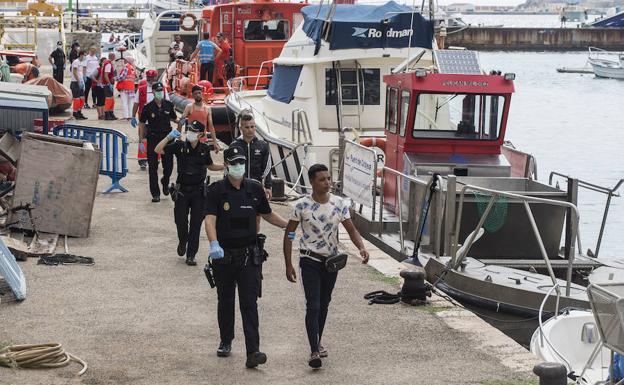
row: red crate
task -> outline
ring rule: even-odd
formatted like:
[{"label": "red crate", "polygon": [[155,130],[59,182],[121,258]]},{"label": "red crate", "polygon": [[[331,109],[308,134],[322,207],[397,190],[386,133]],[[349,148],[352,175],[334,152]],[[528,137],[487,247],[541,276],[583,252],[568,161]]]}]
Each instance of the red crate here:
[{"label": "red crate", "polygon": [[[67,120],[63,119],[49,119],[48,122],[48,133],[51,133],[54,127],[65,124]],[[43,133],[43,119],[39,118],[38,118],[34,120],[34,132],[39,133]]]}]

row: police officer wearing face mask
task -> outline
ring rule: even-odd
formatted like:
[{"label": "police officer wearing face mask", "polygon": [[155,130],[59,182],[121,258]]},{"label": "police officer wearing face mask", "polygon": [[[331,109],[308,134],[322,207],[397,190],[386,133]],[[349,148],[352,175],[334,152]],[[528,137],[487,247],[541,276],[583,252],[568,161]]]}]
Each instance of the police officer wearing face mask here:
[{"label": "police officer wearing face mask", "polygon": [[[150,192],[152,196],[152,202],[160,202],[160,189],[158,183],[158,154],[154,151],[157,144],[163,140],[171,131],[171,127],[170,120],[176,120],[176,114],[172,102],[164,99],[164,88],[162,84],[158,82],[153,85],[154,98],[151,102],[147,103],[141,112],[139,127],[139,147],[143,146],[143,139],[147,139],[147,155],[149,174],[149,180]],[[173,167],[173,154],[163,154],[161,157],[163,168],[163,177],[161,180],[164,195],[169,195],[168,186]]]},{"label": "police officer wearing face mask", "polygon": [[257,306],[257,299],[261,293],[262,264],[264,258],[258,246],[256,215],[260,215],[271,224],[284,228],[287,223],[284,218],[272,211],[262,186],[259,182],[245,177],[245,152],[242,148],[234,146],[224,151],[225,164],[227,168],[227,177],[211,185],[206,200],[206,212],[205,226],[210,245],[209,259],[213,269],[218,297],[218,318],[221,342],[216,354],[220,357],[229,357],[231,350],[231,344],[234,337],[234,320],[235,290],[238,286],[240,308],[244,331],[247,357],[246,366],[252,368],[265,363],[268,357],[259,350],[259,326]]},{"label": "police officer wearing face mask", "polygon": [[199,236],[204,215],[204,191],[207,169],[214,171],[224,170],[224,166],[220,164],[214,164],[210,155],[210,147],[206,144],[198,141],[204,134],[205,126],[200,121],[192,121],[186,128],[186,140],[178,140],[182,134],[177,129],[173,129],[155,148],[155,152],[162,155],[174,155],[177,160],[178,175],[176,181],[176,191],[170,192],[175,201],[174,215],[179,242],[177,252],[180,257],[186,255],[186,264],[190,266],[196,266],[195,256],[198,250]]}]

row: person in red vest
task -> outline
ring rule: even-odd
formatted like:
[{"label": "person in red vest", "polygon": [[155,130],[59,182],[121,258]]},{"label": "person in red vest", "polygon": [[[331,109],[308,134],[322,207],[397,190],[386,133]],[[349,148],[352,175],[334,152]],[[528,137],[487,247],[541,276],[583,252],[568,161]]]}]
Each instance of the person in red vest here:
[{"label": "person in red vest", "polygon": [[124,58],[125,65],[117,77],[117,83],[116,87],[120,94],[123,108],[123,119],[130,120],[134,105],[134,100],[136,76],[136,72],[133,63],[134,60],[130,57]]},{"label": "person in red vest", "polygon": [[95,98],[95,104],[98,116],[98,120],[103,120],[105,116],[104,117],[105,96],[103,88],[104,88],[104,84],[103,65],[106,59],[102,58],[99,61],[99,65],[93,76],[92,89],[92,93]]},{"label": "person in red vest", "polygon": [[107,59],[105,59],[102,65],[103,76],[102,77],[102,85],[104,93],[105,100],[104,109],[104,120],[117,120],[117,118],[114,114],[114,93],[115,75],[115,71],[113,63],[115,59],[115,52],[110,52]]},{"label": "person in red vest", "polygon": [[230,45],[228,41],[220,31],[216,35],[216,42],[222,52],[219,56],[215,58],[215,67],[216,71],[214,78],[216,79],[210,79],[210,81],[220,87],[226,86],[225,85],[227,78],[226,74],[224,69],[226,61],[230,60],[232,54]]},{"label": "person in red vest", "polygon": [[[137,116],[140,116],[144,106],[155,98],[151,87],[157,82],[158,73],[155,69],[150,69],[145,72],[146,79],[139,81],[138,88],[134,97],[134,105],[132,110],[131,125],[136,128],[138,125],[138,121]],[[143,141],[139,146],[138,156],[137,156],[139,165],[142,171],[147,169],[147,162],[146,141]],[[168,100],[168,94],[165,89],[165,100]]]}]

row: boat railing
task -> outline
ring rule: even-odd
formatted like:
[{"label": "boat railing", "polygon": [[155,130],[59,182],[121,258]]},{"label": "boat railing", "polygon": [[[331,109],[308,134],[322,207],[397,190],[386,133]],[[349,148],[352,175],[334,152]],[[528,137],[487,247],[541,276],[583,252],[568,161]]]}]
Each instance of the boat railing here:
[{"label": "boat railing", "polygon": [[609,51],[595,47],[588,47],[589,53],[589,59],[598,60],[603,60],[615,62],[617,63],[618,61],[616,58],[614,61],[613,57],[616,56],[618,59],[622,55],[624,55],[624,52],[620,51]]},{"label": "boat railing", "polygon": [[[291,121],[292,141],[297,143],[310,143],[312,140],[312,136],[309,122],[306,111],[300,108],[298,109],[294,109],[291,113]],[[297,137],[296,142],[295,139],[295,132]],[[303,134],[303,142],[301,139]]]},{"label": "boat railing", "polygon": [[[599,254],[601,244],[611,203],[611,199],[614,197],[621,197],[617,192],[624,182],[624,179],[620,179],[615,185],[614,187],[606,187],[594,184],[580,179],[576,179],[578,182],[578,187],[603,194],[608,195],[605,203],[601,225],[596,245],[592,256],[597,258]],[[557,172],[551,172],[549,178],[549,184],[551,186],[555,177],[561,178],[567,181],[574,179],[567,175]],[[580,243],[580,236],[579,239],[579,253],[582,249]]]},{"label": "boat railing", "polygon": [[538,316],[540,344],[541,347],[544,347],[544,341],[552,350],[565,364],[567,368],[568,373],[573,370],[570,363],[557,349],[551,342],[549,338],[544,334],[543,320],[544,308],[553,291],[557,291],[557,303],[555,315],[556,316],[559,314],[558,309],[560,294],[559,284],[555,284],[547,293],[544,297],[539,309]]},{"label": "boat railing", "polygon": [[[256,91],[259,84],[260,78],[262,76],[268,76],[266,75],[262,75],[262,72],[265,65],[266,65],[268,69],[268,64],[273,62],[273,59],[270,60],[261,62],[261,63],[260,67],[256,76],[256,80],[254,88]],[[267,79],[270,80],[270,79],[271,78]],[[272,75],[267,75],[270,76]]]},{"label": "boat railing", "polygon": [[[566,296],[570,296],[571,283],[575,252],[574,247],[579,219],[579,210],[573,203],[506,192],[468,184],[464,184],[460,191],[459,205],[457,210],[455,227],[452,234],[448,234],[452,241],[450,254],[454,260],[452,262],[452,268],[457,269],[475,241],[479,230],[484,224],[496,201],[500,198],[505,198],[521,202],[524,207],[536,240],[553,285],[557,285],[557,280],[529,203],[538,204],[544,204],[563,207],[569,209],[567,213],[570,225],[570,238],[568,246],[568,262],[566,282]],[[462,255],[456,255],[458,244],[465,196],[468,191],[491,196],[485,209],[477,225],[467,241]],[[455,200],[455,190],[456,176],[450,174],[447,178],[447,209]]]}]

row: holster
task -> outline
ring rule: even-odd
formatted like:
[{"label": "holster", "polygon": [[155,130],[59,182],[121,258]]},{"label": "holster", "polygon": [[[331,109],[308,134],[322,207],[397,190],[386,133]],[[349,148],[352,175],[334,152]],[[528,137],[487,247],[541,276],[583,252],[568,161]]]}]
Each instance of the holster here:
[{"label": "holster", "polygon": [[212,267],[211,263],[209,261],[209,263],[205,265],[204,270],[206,277],[211,288],[214,288],[216,285],[213,274]]},{"label": "holster", "polygon": [[267,237],[263,234],[258,234],[256,240],[256,244],[251,248],[253,261],[255,265],[262,265],[263,262],[267,260],[268,254],[264,248],[264,245]]}]

